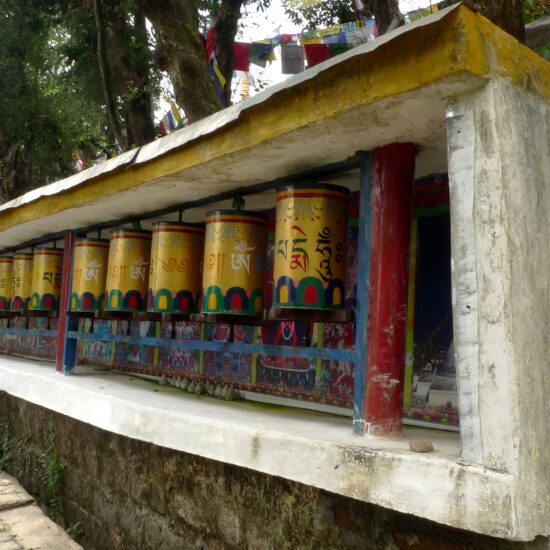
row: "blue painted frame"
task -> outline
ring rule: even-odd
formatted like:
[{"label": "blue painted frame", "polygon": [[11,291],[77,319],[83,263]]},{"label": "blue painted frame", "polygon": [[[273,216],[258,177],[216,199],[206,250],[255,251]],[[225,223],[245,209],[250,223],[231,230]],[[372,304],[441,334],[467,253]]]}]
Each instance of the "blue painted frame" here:
[{"label": "blue painted frame", "polygon": [[73,339],[92,340],[154,346],[171,349],[178,348],[184,348],[191,351],[197,350],[232,353],[244,353],[303,358],[342,361],[354,361],[356,357],[354,348],[342,349],[300,347],[254,344],[176,339],[134,336],[130,335],[107,335],[73,331],[69,331],[67,337]]},{"label": "blue painted frame", "polygon": [[58,333],[58,330],[38,329],[24,329],[6,328],[2,327],[0,330],[0,334],[8,334],[25,335],[32,336],[53,337],[57,337]]},{"label": "blue painted frame", "polygon": [[[315,360],[345,361],[354,363],[353,432],[362,435],[365,427],[364,414],[365,378],[368,346],[367,339],[367,330],[369,306],[368,295],[370,274],[372,203],[372,153],[359,150],[353,158],[339,164],[320,168],[311,174],[323,173],[324,168],[330,174],[330,168],[336,168],[334,172],[345,171],[358,167],[360,171],[357,292],[356,309],[355,344],[353,348],[341,349],[309,347],[300,347],[177,339],[133,336],[129,335],[105,335],[78,331],[78,317],[67,317],[65,327],[65,336],[63,344],[63,372],[68,375],[73,371],[77,358],[77,343],[79,339],[145,345],[171,349],[177,348],[228,353],[243,353],[305,358]],[[0,334],[17,334],[35,336],[59,336],[57,330],[0,328]],[[248,194],[277,187],[281,182],[278,180],[223,194],[223,199],[244,193]],[[187,209],[199,205],[191,202],[168,209],[164,209],[158,213],[178,212],[183,205]],[[220,200],[220,196],[196,201],[201,205]],[[40,238],[41,242],[53,239],[56,235]],[[72,268],[69,283],[69,297],[72,284]],[[145,213],[143,217],[150,218],[154,213]],[[98,228],[105,227],[104,223],[94,227]],[[291,181],[296,178],[289,177],[284,181]]]},{"label": "blue painted frame", "polygon": [[361,151],[357,153],[360,163],[359,223],[358,240],[358,261],[356,300],[355,353],[353,415],[353,432],[358,435],[363,435],[365,430],[364,409],[365,381],[368,347],[367,331],[369,308],[369,286],[371,266],[371,254],[372,246],[371,237],[372,215],[372,190],[373,186],[372,167],[372,153]]}]

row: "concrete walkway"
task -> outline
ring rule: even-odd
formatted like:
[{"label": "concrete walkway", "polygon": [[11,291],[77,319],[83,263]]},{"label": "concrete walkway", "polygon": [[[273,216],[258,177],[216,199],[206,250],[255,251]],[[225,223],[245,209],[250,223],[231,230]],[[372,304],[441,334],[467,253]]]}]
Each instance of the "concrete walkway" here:
[{"label": "concrete walkway", "polygon": [[0,472],[0,550],[82,550],[81,546],[76,543],[64,532],[62,528],[48,518],[42,511],[31,496],[23,489],[16,479],[4,472]]}]

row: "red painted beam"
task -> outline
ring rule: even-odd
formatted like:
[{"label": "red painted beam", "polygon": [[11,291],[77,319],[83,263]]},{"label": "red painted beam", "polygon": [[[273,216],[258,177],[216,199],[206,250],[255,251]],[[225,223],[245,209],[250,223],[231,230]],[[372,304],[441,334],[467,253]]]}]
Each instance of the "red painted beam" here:
[{"label": "red painted beam", "polygon": [[383,437],[400,437],[402,433],[403,399],[405,360],[405,341],[408,276],[408,261],[416,150],[413,144],[391,144],[375,150],[373,154],[373,176],[371,232],[371,266],[369,288],[369,316],[367,332],[368,344],[366,375],[365,408],[366,429],[368,434]]},{"label": "red painted beam", "polygon": [[56,346],[56,371],[61,372],[63,368],[63,361],[65,340],[67,324],[67,313],[69,306],[71,288],[72,270],[72,262],[74,238],[74,233],[69,231],[65,234],[64,249],[60,295],[58,322],[58,328]]}]

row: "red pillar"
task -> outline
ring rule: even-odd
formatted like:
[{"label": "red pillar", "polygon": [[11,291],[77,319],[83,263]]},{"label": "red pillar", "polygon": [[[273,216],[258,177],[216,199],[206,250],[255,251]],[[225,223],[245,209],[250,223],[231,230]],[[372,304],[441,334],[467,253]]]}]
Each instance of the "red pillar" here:
[{"label": "red pillar", "polygon": [[373,173],[371,235],[371,266],[369,288],[369,315],[367,332],[368,344],[366,374],[365,415],[367,434],[384,437],[400,437],[402,432],[406,315],[408,276],[408,260],[416,150],[413,144],[391,144],[375,150],[373,154]]}]

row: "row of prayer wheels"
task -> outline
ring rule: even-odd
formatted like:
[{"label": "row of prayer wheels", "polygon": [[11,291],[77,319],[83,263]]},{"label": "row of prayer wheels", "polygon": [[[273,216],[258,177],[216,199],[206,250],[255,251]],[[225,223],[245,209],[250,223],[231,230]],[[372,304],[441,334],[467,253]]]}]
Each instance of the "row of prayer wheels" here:
[{"label": "row of prayer wheels", "polygon": [[61,275],[63,259],[63,249],[43,247],[36,247],[32,254],[17,254],[13,256],[6,256],[0,257],[0,310],[5,311],[43,310],[50,311],[56,310],[58,306],[61,283]]},{"label": "row of prayer wheels", "polygon": [[[110,240],[94,239],[76,239],[74,249],[72,286],[70,309],[77,312],[103,311],[112,312],[135,312],[204,313],[258,315],[263,313],[268,230],[267,218],[261,214],[247,211],[220,210],[207,213],[206,227],[180,222],[155,222],[151,231],[127,229],[112,230]],[[274,308],[343,309],[344,293],[348,190],[338,186],[323,184],[312,186],[288,186],[277,190],[277,200],[274,248]],[[0,285],[10,280],[14,290],[7,309],[28,303],[30,309],[56,309],[61,278],[62,250],[36,248],[33,255],[18,255],[11,258],[0,258]],[[31,283],[22,292],[15,288],[31,270],[33,275]],[[22,267],[23,258],[34,265]],[[11,263],[11,275],[3,268]]]}]

